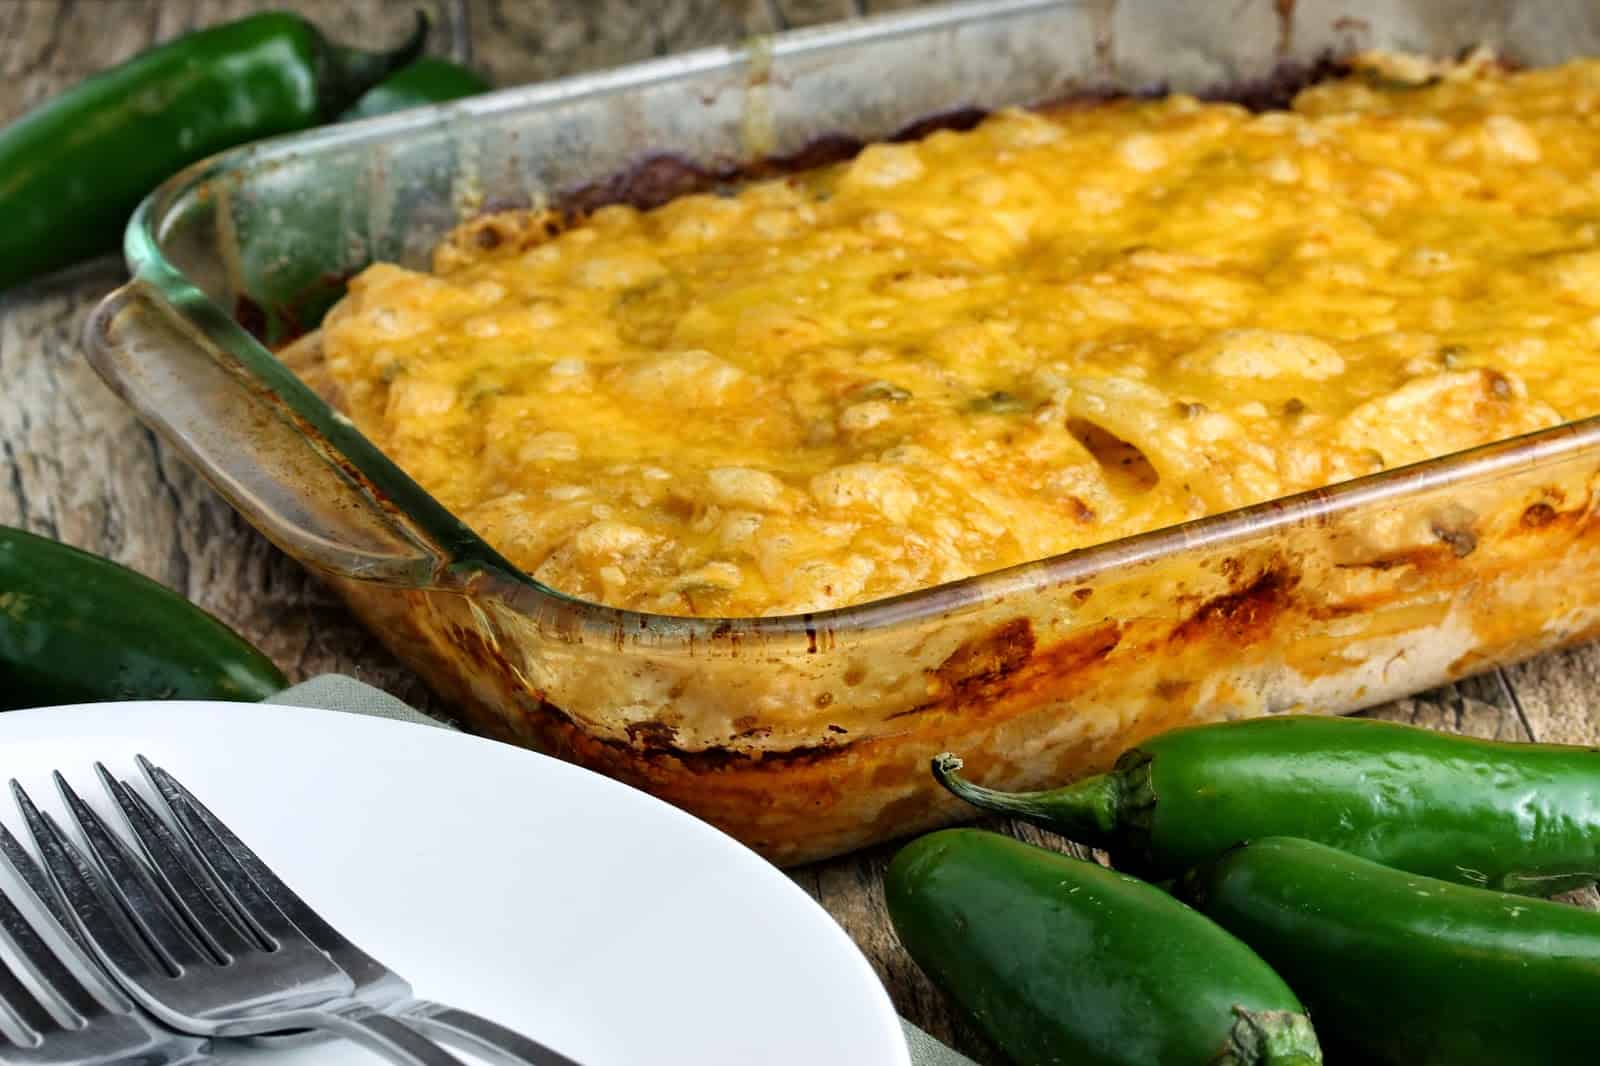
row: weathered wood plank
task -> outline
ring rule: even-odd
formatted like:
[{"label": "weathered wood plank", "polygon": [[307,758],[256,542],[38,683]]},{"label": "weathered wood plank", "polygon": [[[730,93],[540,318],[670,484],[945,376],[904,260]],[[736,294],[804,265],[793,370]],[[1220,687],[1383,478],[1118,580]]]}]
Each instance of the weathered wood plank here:
[{"label": "weathered wood plank", "polygon": [[1554,897],[1558,900],[1587,910],[1600,911],[1600,891],[1593,885]]},{"label": "weathered wood plank", "polygon": [[1428,727],[1444,732],[1458,733],[1483,739],[1525,741],[1534,739],[1501,675],[1491,672],[1367,710],[1362,716]]},{"label": "weathered wood plank", "polygon": [[774,0],[774,6],[785,28],[797,28],[857,17],[861,15],[860,4],[854,0]]},{"label": "weathered wood plank", "polygon": [[1537,738],[1546,742],[1592,744],[1600,743],[1600,645],[1590,644],[1540,657],[1505,671]]},{"label": "weathered wood plank", "polygon": [[[354,674],[427,706],[432,701],[419,682],[362,630],[330,594],[250,529],[227,505],[153,437],[101,383],[82,357],[78,341],[84,316],[123,276],[118,258],[109,258],[0,296],[0,444],[0,522],[27,527],[122,562],[185,594],[256,642],[294,679],[334,670]],[[158,41],[204,25],[268,8],[298,7],[339,39],[367,43],[400,39],[411,23],[411,6],[368,0],[333,6],[310,0],[189,0],[180,4],[155,0],[22,0],[0,7],[0,121],[6,121],[53,93]],[[446,35],[438,36],[433,47],[454,52]]]},{"label": "weathered wood plank", "polygon": [[643,5],[627,0],[596,0],[590,3],[575,3],[570,0],[472,0],[470,11],[473,45],[479,60],[498,86],[507,86],[551,79],[709,45],[733,43],[753,34],[772,32],[776,27],[771,6],[764,0],[679,0]]}]

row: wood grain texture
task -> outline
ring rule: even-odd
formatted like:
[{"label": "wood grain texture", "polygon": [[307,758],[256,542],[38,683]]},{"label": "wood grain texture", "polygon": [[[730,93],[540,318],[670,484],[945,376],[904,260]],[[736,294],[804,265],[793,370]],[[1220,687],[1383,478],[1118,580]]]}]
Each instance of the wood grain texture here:
[{"label": "wood grain texture", "polygon": [[784,28],[798,28],[859,17],[863,11],[858,0],[773,0],[776,13]]},{"label": "wood grain texture", "polygon": [[[420,683],[355,622],[334,597],[247,526],[209,487],[155,439],[101,383],[82,357],[79,341],[83,318],[98,300],[124,279],[119,258],[109,258],[0,295],[0,456],[0,523],[19,525],[116,560],[176,589],[242,632],[295,679],[331,671],[350,673],[431,707],[433,700]],[[401,39],[410,25],[415,4],[370,0],[333,5],[310,0],[19,0],[0,5],[0,121],[8,121],[51,94],[154,43],[209,24],[270,8],[293,8],[313,17],[336,39],[371,44]],[[464,10],[453,0],[435,8],[437,23],[465,25]],[[436,33],[432,49],[454,54],[456,42]]]},{"label": "wood grain texture", "polygon": [[746,37],[777,30],[773,6],[765,0],[679,0],[644,4],[634,0],[596,0],[586,3],[569,0],[472,0],[470,15],[473,45],[478,61],[500,87],[550,79],[711,45],[734,43]]},{"label": "wood grain texture", "polygon": [[1544,656],[1506,670],[1505,675],[1535,734],[1540,740],[1563,743],[1595,744],[1600,741],[1600,646],[1590,644]]},{"label": "wood grain texture", "polygon": [[[330,670],[353,674],[423,706],[439,709],[415,678],[361,629],[331,595],[252,531],[208,487],[133,419],[83,362],[78,341],[83,316],[123,276],[118,262],[107,259],[0,296],[0,523],[18,524],[123,562],[188,595],[254,640],[295,679]],[[502,85],[555,77],[781,29],[910,6],[901,0],[437,0],[434,50],[476,63]],[[270,6],[297,8],[316,18],[332,35],[369,44],[398,37],[409,23],[412,0],[42,0],[0,2],[0,122],[84,76],[173,34]],[[1600,734],[1590,694],[1600,691],[1600,648],[1588,645],[1376,708],[1369,715],[1483,737],[1594,743]],[[820,900],[865,951],[904,1016],[983,1063],[999,1063],[998,1054],[952,1012],[899,947],[882,909],[881,878],[894,846],[792,871],[795,881]],[[1056,849],[1085,855],[1067,841],[1031,827],[995,822],[985,824]],[[1572,899],[1594,907],[1600,898],[1591,890]]]},{"label": "wood grain texture", "polygon": [[1365,711],[1362,716],[1409,724],[1491,740],[1508,741],[1527,741],[1535,739],[1520,711],[1501,671],[1491,672]]}]

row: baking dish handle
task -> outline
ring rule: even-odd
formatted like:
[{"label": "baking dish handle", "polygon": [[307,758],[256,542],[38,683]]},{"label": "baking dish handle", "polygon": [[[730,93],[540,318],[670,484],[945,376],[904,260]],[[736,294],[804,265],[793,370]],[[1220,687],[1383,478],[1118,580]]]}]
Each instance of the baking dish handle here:
[{"label": "baking dish handle", "polygon": [[90,362],[113,390],[131,405],[140,418],[181,454],[261,533],[301,563],[343,578],[411,586],[431,585],[444,566],[443,554],[426,546],[422,538],[330,457],[333,451],[303,421],[297,422],[282,400],[251,380],[224,350],[198,329],[163,311],[145,283],[136,279],[106,297],[86,322],[85,337]]}]

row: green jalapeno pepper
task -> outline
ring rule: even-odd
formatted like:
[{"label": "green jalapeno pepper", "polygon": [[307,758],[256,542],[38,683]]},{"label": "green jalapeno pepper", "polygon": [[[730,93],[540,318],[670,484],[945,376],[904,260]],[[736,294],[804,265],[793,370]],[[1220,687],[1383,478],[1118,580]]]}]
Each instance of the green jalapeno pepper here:
[{"label": "green jalapeno pepper", "polygon": [[260,700],[282,689],[288,683],[268,659],[220,622],[158,583],[109,561],[19,530],[0,526],[0,709],[135,698],[208,698],[239,701]]},{"label": "green jalapeno pepper", "polygon": [[1165,893],[1131,877],[993,833],[959,829],[925,835],[899,851],[888,869],[884,886],[889,913],[900,940],[923,971],[961,1006],[983,1032],[1019,1066],[1068,1063],[1093,1066],[1309,1066],[1322,1062],[1316,1036],[1296,996],[1270,968],[1238,939]]},{"label": "green jalapeno pepper", "polygon": [[1004,793],[978,787],[959,776],[960,760],[947,754],[934,760],[934,775],[954,793],[981,808],[1025,818],[1086,844],[1108,848],[1119,866],[1155,879],[1170,878],[1247,840],[1278,835],[1308,838],[1414,873],[1530,895],[1547,895],[1592,882],[1600,872],[1600,750],[1568,746],[1491,742],[1374,720],[1299,716],[1256,719],[1177,730],[1146,741],[1123,755],[1111,772],[1046,792]]},{"label": "green jalapeno pepper", "polygon": [[1376,1061],[1397,1066],[1543,1066],[1594,1061],[1597,1028],[1591,1013],[1600,984],[1600,915],[1567,905],[1466,886],[1403,872],[1310,841],[1271,837],[1239,848],[1185,876],[1178,894],[1257,950],[1304,999],[1336,1061]]},{"label": "green jalapeno pepper", "polygon": [[[239,262],[241,289],[235,311],[242,324],[266,344],[275,348],[311,329],[346,292],[347,273],[330,267],[345,260],[352,236],[350,220],[342,215],[347,205],[333,198],[313,199],[300,206],[294,226],[259,229],[241,234]],[[341,121],[366,118],[418,106],[443,102],[487,91],[491,87],[474,72],[440,59],[425,56],[376,85],[340,116]]]},{"label": "green jalapeno pepper", "polygon": [[[259,228],[241,235],[239,254],[239,279],[242,283],[235,310],[241,322],[263,342],[274,348],[310,329],[346,291],[347,275],[329,267],[344,260],[352,237],[350,220],[343,216],[347,205],[334,198],[313,199],[300,206],[294,226]],[[425,56],[379,83],[339,116],[340,121],[367,118],[416,106],[438,103],[487,91],[491,87],[474,72],[440,59]]]},{"label": "green jalapeno pepper", "polygon": [[366,92],[348,109],[339,116],[341,121],[366,118],[420,106],[445,102],[480,94],[491,90],[490,84],[474,71],[439,58],[426,55],[398,71]]},{"label": "green jalapeno pepper", "polygon": [[153,49],[90,78],[0,130],[0,289],[116,247],[127,217],[148,192],[181,167],[231,146],[328,122],[390,72],[413,61],[423,48],[429,24],[419,12],[417,28],[402,46],[387,52],[366,52],[330,44],[307,20],[287,13],[267,13],[206,29]]}]

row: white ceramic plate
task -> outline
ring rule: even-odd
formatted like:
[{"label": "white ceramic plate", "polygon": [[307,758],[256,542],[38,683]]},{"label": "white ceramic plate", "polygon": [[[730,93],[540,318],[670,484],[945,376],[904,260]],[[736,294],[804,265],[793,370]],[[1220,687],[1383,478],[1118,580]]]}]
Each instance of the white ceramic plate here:
[{"label": "white ceramic plate", "polygon": [[[110,811],[92,775],[94,759],[141,785],[133,755],[143,752],[185,782],[308,901],[354,942],[411,980],[418,995],[460,1005],[518,1028],[589,1066],[907,1066],[908,1054],[895,1013],[869,965],[839,927],[781,872],[723,834],[650,796],[559,761],[472,736],[355,715],[268,705],[172,702],[109,704],[0,713],[0,778],[18,777],[38,801],[60,810],[48,773],[59,768],[104,812]],[[231,1051],[227,1057],[286,1066],[368,1066],[381,1060],[347,1044],[325,1044],[290,1051]],[[9,798],[0,800],[0,820],[22,829]]]}]

